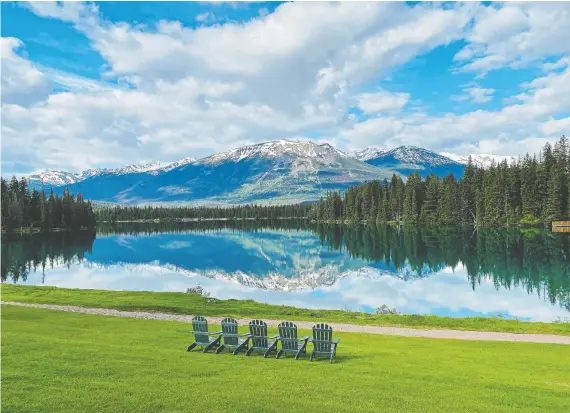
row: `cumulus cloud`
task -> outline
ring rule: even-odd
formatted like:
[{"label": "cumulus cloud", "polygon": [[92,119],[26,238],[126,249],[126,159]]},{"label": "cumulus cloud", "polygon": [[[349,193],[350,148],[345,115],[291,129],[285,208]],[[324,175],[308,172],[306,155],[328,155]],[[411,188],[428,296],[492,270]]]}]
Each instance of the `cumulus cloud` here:
[{"label": "cumulus cloud", "polygon": [[17,50],[23,47],[21,40],[12,37],[0,38],[2,75],[1,77],[2,95],[2,103],[17,104],[25,106],[47,97],[50,89],[50,85],[43,73],[39,70],[29,61],[17,54]]},{"label": "cumulus cloud", "polygon": [[491,88],[483,88],[479,86],[472,84],[468,84],[463,86],[463,93],[459,95],[450,97],[454,100],[459,101],[470,101],[476,103],[485,103],[491,101],[493,97],[495,90]]},{"label": "cumulus cloud", "polygon": [[474,26],[464,39],[469,43],[454,57],[463,71],[483,73],[503,67],[519,68],[549,56],[557,56],[570,53],[570,44],[567,40],[570,23],[570,4],[565,2],[553,3],[527,2],[529,3],[508,3],[498,6],[481,7],[475,15]]},{"label": "cumulus cloud", "polygon": [[393,112],[401,110],[406,105],[410,99],[410,94],[406,93],[393,93],[386,91],[381,91],[374,93],[366,93],[359,96],[358,106],[366,113],[370,114],[384,112]]}]

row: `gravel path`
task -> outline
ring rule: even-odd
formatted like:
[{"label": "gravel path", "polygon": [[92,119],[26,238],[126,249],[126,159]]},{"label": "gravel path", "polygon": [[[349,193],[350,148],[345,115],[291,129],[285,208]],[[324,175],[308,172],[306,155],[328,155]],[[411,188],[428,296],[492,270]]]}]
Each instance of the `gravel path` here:
[{"label": "gravel path", "polygon": [[[565,336],[534,334],[518,334],[494,332],[468,331],[436,329],[432,330],[391,327],[368,326],[337,323],[328,323],[335,331],[348,332],[354,332],[415,337],[472,340],[549,343],[570,345],[570,336]],[[109,309],[43,304],[37,304],[14,302],[2,302],[3,305],[11,305],[25,307],[40,308],[80,313],[101,315],[185,322],[190,323],[193,315],[179,315],[157,312],[123,311]],[[299,328],[308,329],[312,328],[314,322],[294,321]],[[209,323],[219,325],[223,317],[206,317]],[[270,327],[277,327],[281,320],[264,320]],[[243,324],[249,323],[250,319],[237,319],[238,323]]]}]

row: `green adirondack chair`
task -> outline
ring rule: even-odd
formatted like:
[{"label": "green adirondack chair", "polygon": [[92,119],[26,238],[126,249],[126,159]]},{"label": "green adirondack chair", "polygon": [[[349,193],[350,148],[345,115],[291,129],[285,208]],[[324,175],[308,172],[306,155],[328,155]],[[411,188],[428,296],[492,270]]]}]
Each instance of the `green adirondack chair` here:
[{"label": "green adirondack chair", "polygon": [[299,338],[297,332],[297,326],[291,322],[286,321],[279,324],[278,328],[279,334],[278,339],[281,343],[281,347],[276,356],[277,360],[283,353],[295,353],[295,357],[296,361],[301,355],[306,355],[306,349],[309,338],[309,336]]},{"label": "green adirondack chair", "polygon": [[249,333],[241,334],[241,336],[238,332],[238,324],[236,320],[229,317],[227,317],[222,320],[221,326],[222,328],[222,335],[223,343],[217,349],[215,353],[218,354],[225,348],[232,350],[234,355],[238,354],[240,350],[248,349],[249,345],[250,337]]},{"label": "green adirondack chair", "polygon": [[211,349],[220,345],[221,335],[221,331],[213,333],[208,333],[208,324],[206,319],[202,316],[197,316],[192,319],[193,332],[195,340],[186,350],[189,351],[198,346],[202,347],[204,353]]},{"label": "green adirondack chair", "polygon": [[311,362],[315,356],[324,355],[330,356],[331,364],[336,354],[337,346],[340,340],[338,338],[333,341],[332,338],[332,327],[328,326],[329,325],[323,323],[319,323],[312,327],[313,335],[309,340],[313,345],[313,351],[310,357]]},{"label": "green adirondack chair", "polygon": [[267,328],[267,324],[262,320],[252,320],[249,324],[250,336],[250,346],[245,355],[248,356],[254,351],[264,351],[264,359],[270,354],[277,351],[278,335],[270,337],[268,337]]}]

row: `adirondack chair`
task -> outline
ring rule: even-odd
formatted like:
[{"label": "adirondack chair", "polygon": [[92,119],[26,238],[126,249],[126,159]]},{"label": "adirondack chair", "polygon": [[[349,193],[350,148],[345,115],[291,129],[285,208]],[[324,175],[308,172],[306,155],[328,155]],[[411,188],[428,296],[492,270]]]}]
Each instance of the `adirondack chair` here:
[{"label": "adirondack chair", "polygon": [[215,353],[218,354],[225,348],[228,348],[229,350],[233,350],[233,354],[236,355],[240,351],[249,347],[250,335],[249,333],[241,334],[241,336],[238,332],[238,324],[236,320],[232,318],[228,317],[223,319],[221,325],[222,329],[222,333],[223,343],[217,349]]},{"label": "adirondack chair", "polygon": [[267,328],[267,324],[262,320],[252,320],[249,324],[250,335],[249,333],[250,340],[250,346],[245,355],[248,356],[254,351],[264,351],[264,359],[270,354],[277,351],[278,335],[272,337],[268,337]]},{"label": "adirondack chair", "polygon": [[195,340],[186,350],[189,351],[198,346],[202,347],[202,351],[206,352],[211,349],[220,345],[221,335],[221,331],[213,333],[208,333],[208,324],[206,319],[202,316],[197,316],[192,319],[192,325],[193,329],[192,333],[194,334]]},{"label": "adirondack chair", "polygon": [[337,346],[340,340],[338,338],[333,341],[332,338],[332,327],[328,326],[328,324],[320,323],[313,326],[313,336],[308,340],[313,343],[313,351],[310,357],[311,362],[315,356],[322,355],[329,355],[330,357],[331,364],[336,354]]},{"label": "adirondack chair", "polygon": [[276,356],[277,360],[283,353],[295,353],[295,359],[297,360],[301,354],[306,355],[306,347],[310,337],[306,336],[302,338],[298,338],[297,327],[294,323],[287,321],[280,323],[278,327],[279,335],[278,341],[281,341],[281,347]]}]

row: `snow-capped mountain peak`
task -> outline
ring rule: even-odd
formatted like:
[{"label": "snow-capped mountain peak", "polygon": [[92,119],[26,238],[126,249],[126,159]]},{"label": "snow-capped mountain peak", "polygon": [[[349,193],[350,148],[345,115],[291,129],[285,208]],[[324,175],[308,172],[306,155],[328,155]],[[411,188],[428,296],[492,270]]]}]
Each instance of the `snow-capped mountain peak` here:
[{"label": "snow-capped mountain peak", "polygon": [[56,186],[69,185],[74,183],[78,181],[77,174],[69,173],[70,172],[52,170],[48,170],[37,174],[32,174],[27,177],[28,181],[36,181],[43,184],[48,185]]},{"label": "snow-capped mountain peak", "polygon": [[364,162],[389,157],[394,159],[404,164],[428,164],[432,166],[436,166],[456,163],[456,161],[445,156],[419,147],[408,145],[404,145],[390,150],[386,149],[379,149],[371,147],[363,150],[350,153],[353,157]]},{"label": "snow-capped mountain peak", "polygon": [[350,155],[355,158],[361,161],[366,161],[370,159],[376,158],[389,151],[385,148],[378,148],[370,147],[362,150],[356,151],[351,152]]},{"label": "snow-capped mountain peak", "polygon": [[287,155],[298,158],[310,158],[323,159],[333,157],[348,157],[345,153],[334,148],[328,144],[319,144],[309,141],[299,141],[279,140],[244,146],[229,151],[216,154],[200,160],[198,162],[208,164],[219,163],[229,161],[238,162],[247,159],[256,157],[267,158],[279,158]]},{"label": "snow-capped mountain peak", "polygon": [[404,145],[387,152],[386,155],[393,155],[395,159],[403,162],[412,164],[421,163],[427,163],[433,166],[443,165],[451,163],[456,163],[452,159],[422,148],[408,145]]}]

